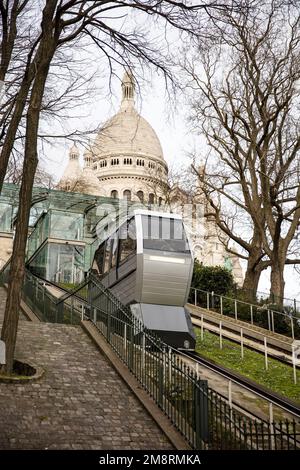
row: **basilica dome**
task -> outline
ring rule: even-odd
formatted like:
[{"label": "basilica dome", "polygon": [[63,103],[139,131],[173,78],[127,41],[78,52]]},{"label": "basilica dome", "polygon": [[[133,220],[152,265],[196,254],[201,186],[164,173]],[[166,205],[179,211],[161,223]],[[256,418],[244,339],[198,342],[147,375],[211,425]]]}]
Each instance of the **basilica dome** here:
[{"label": "basilica dome", "polygon": [[163,153],[161,145],[156,133],[149,123],[140,115],[135,108],[134,101],[134,83],[132,77],[127,73],[125,73],[122,84],[122,90],[123,96],[121,106],[119,112],[108,121],[99,132],[95,140],[93,148],[94,158],[99,158],[110,155],[125,154],[136,155],[144,154],[163,161]]},{"label": "basilica dome", "polygon": [[95,140],[93,151],[95,157],[101,158],[108,155],[125,154],[142,154],[151,156],[163,160],[163,153],[161,145],[155,132],[149,123],[133,108],[122,109],[111,119],[105,125],[101,130]]},{"label": "basilica dome", "polygon": [[92,161],[91,166],[99,181],[101,188],[101,195],[116,198],[127,198],[144,202],[159,202],[163,198],[162,194],[167,183],[168,168],[163,156],[162,148],[158,137],[151,125],[139,114],[135,107],[135,84],[132,75],[126,72],[122,82],[122,99],[120,108],[118,113],[110,119],[106,123],[99,131],[91,147]]},{"label": "basilica dome", "polygon": [[[85,166],[80,175],[78,174],[79,166],[78,162],[79,154],[77,147],[70,150],[70,161],[59,186],[70,190],[76,186],[69,184],[70,176],[77,177],[76,190],[103,196],[142,202],[151,204],[155,203],[162,204],[168,184],[167,180],[168,168],[163,156],[163,152],[159,139],[151,125],[139,114],[135,107],[135,83],[132,75],[126,71],[122,83],[122,99],[119,112],[110,119],[106,123],[99,131],[94,141],[84,155]],[[65,184],[67,178],[68,184]]]}]

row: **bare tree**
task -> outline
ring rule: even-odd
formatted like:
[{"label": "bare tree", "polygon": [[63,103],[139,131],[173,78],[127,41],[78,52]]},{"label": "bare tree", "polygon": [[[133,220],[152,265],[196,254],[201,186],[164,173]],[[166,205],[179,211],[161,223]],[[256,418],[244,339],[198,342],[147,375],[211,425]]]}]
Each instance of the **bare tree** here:
[{"label": "bare tree", "polygon": [[[157,0],[130,1],[108,0],[89,1],[85,0],[47,0],[43,8],[36,1],[31,5],[35,14],[35,27],[26,48],[26,59],[23,63],[21,78],[11,109],[6,118],[7,123],[2,133],[3,137],[0,164],[0,191],[2,187],[10,156],[11,156],[20,124],[24,119],[25,131],[23,144],[24,150],[24,162],[22,179],[19,196],[19,203],[6,306],[1,338],[6,342],[7,362],[4,368],[7,373],[11,373],[13,366],[13,359],[16,340],[21,289],[24,275],[24,263],[32,189],[38,161],[37,149],[41,112],[47,87],[47,82],[53,61],[59,52],[67,47],[87,47],[92,44],[97,46],[99,57],[107,62],[110,72],[110,76],[114,74],[116,66],[124,65],[131,69],[133,65],[150,65],[161,71],[166,78],[172,79],[168,61],[168,51],[145,30],[145,25],[139,28],[123,21],[131,10],[150,19],[154,17],[162,22],[162,27],[171,26],[177,28],[183,33],[193,34],[198,27],[199,17],[197,12],[201,10],[206,14],[212,10],[219,10],[229,5],[227,1],[217,3],[205,2],[198,4],[187,1],[178,3],[171,0],[155,1]],[[7,9],[10,13],[15,2],[7,2]]]},{"label": "bare tree", "polygon": [[[271,292],[281,299],[284,293],[284,265],[300,263],[299,255],[289,257],[291,245],[299,225],[300,212],[299,159],[300,137],[299,121],[300,37],[300,12],[298,3],[275,0],[265,3],[248,1],[249,8],[238,12],[221,13],[215,16],[211,26],[214,39],[198,57],[198,62],[188,59],[184,65],[192,80],[191,84],[195,98],[195,89],[200,99],[193,99],[193,119],[208,143],[205,174],[199,176],[210,205],[210,212],[223,232],[238,244],[241,249],[238,254],[248,262],[245,285],[256,287],[261,272],[265,267],[271,266]],[[236,229],[238,225],[240,230],[244,223],[244,233],[241,237]],[[198,65],[201,58],[202,68]]]}]

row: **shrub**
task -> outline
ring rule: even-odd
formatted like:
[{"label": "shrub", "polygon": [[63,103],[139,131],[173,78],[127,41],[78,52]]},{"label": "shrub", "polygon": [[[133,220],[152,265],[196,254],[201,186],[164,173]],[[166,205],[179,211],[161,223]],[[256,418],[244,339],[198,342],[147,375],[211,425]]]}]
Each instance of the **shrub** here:
[{"label": "shrub", "polygon": [[234,289],[235,285],[233,277],[231,273],[226,268],[219,266],[204,266],[196,260],[195,260],[193,276],[192,281],[192,287],[215,293],[221,295],[226,295]]}]

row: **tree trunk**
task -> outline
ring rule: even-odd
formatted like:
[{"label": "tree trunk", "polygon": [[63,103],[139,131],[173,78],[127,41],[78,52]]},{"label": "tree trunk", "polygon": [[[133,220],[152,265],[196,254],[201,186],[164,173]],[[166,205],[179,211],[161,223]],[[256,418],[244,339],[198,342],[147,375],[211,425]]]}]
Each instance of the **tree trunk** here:
[{"label": "tree trunk", "polygon": [[18,217],[17,218],[15,238],[14,240],[7,296],[4,319],[1,334],[1,339],[5,342],[6,348],[6,364],[2,368],[6,374],[11,374],[13,370],[13,363],[19,316],[19,310],[25,267],[25,253],[28,231],[28,226],[31,203],[31,196],[34,177],[38,160],[35,154],[26,159],[26,166],[24,163],[24,170],[22,184],[20,189]]},{"label": "tree trunk", "polygon": [[245,294],[245,300],[249,301],[250,302],[255,302],[256,300],[258,286],[261,274],[261,269],[258,270],[248,265],[247,268],[242,288]]},{"label": "tree trunk", "polygon": [[45,14],[43,20],[42,27],[47,30],[40,44],[41,52],[41,60],[37,65],[37,70],[31,92],[29,104],[26,119],[26,131],[24,160],[22,180],[19,197],[19,205],[10,271],[10,274],[4,320],[1,335],[1,339],[6,343],[6,363],[2,368],[6,374],[11,374],[13,370],[13,364],[17,333],[21,295],[25,269],[25,257],[33,184],[38,161],[37,149],[38,131],[42,101],[50,64],[55,50],[55,44],[51,32],[51,19],[56,4],[56,0],[52,0],[47,2],[44,10]]},{"label": "tree trunk", "polygon": [[249,251],[249,255],[248,260],[247,267],[243,284],[243,288],[245,296],[245,300],[252,302],[256,301],[257,290],[261,274],[264,268],[263,268],[261,260],[263,255],[261,238],[258,230],[256,226],[254,228],[253,236],[251,244],[251,251]]},{"label": "tree trunk", "polygon": [[284,275],[284,268],[285,264],[278,258],[273,261],[271,268],[271,282],[270,295],[272,302],[273,302],[279,305],[283,305],[284,290],[285,286]]}]

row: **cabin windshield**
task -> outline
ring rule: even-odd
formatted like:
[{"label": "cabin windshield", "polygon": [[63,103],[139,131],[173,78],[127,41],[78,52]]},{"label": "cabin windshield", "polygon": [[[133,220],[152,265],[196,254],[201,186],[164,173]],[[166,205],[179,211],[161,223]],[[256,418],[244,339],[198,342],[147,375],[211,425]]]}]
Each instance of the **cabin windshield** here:
[{"label": "cabin windshield", "polygon": [[186,236],[182,220],[178,219],[169,218],[150,215],[142,215],[143,241],[143,245],[144,249],[149,249],[182,253],[186,253],[190,252],[189,245]]}]

